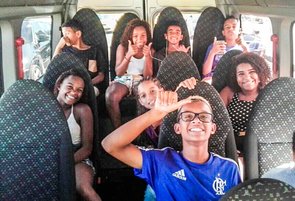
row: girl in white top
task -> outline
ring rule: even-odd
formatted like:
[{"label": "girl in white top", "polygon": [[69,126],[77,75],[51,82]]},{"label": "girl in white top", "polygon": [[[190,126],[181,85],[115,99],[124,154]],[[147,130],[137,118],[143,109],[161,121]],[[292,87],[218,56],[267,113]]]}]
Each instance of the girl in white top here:
[{"label": "girl in white top", "polygon": [[93,119],[92,112],[89,106],[83,103],[79,103],[79,101],[83,95],[84,90],[85,86],[85,81],[77,70],[72,69],[61,74],[57,80],[54,89],[54,93],[57,97],[57,99],[62,108],[67,119],[68,124],[72,139],[72,141],[75,151],[74,155],[75,165],[76,187],[77,191],[83,198],[85,200],[101,201],[101,199],[92,186],[94,174],[93,167],[90,160],[88,158],[92,151],[93,139]]},{"label": "girl in white top", "polygon": [[143,77],[153,76],[152,56],[154,52],[151,48],[151,34],[150,27],[148,23],[142,20],[138,19],[134,19],[129,22],[125,29],[121,39],[121,42],[117,49],[116,56],[116,65],[115,70],[117,75],[114,81],[111,83],[106,92],[106,104],[109,115],[115,128],[119,127],[121,124],[121,116],[119,106],[119,104],[122,98],[132,93],[132,87],[134,83],[139,81]]}]

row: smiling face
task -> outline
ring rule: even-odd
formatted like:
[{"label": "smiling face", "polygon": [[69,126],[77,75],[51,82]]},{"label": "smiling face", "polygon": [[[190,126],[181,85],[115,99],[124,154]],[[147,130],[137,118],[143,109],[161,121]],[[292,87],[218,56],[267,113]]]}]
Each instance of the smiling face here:
[{"label": "smiling face", "polygon": [[[182,135],[183,142],[188,142],[186,143],[193,142],[191,143],[207,142],[212,134],[214,134],[216,129],[216,124],[211,121],[207,123],[200,121],[198,117],[196,117],[191,121],[185,121],[181,118],[180,118],[178,123],[175,124],[174,128],[176,133]],[[183,112],[204,113],[208,113],[212,114],[211,108],[210,108],[208,104],[202,101],[199,101],[195,102],[189,103],[183,106],[179,112],[180,115]]]},{"label": "smiling face", "polygon": [[165,32],[165,39],[171,44],[178,45],[179,43],[183,38],[182,31],[181,32],[181,27],[174,25],[172,25],[168,27],[167,32],[166,34]]},{"label": "smiling face", "polygon": [[155,82],[151,80],[146,80],[142,82],[138,85],[138,95],[139,101],[141,105],[148,109],[152,109],[154,107],[156,98],[157,97],[157,93],[159,90],[159,88]]},{"label": "smiling face", "polygon": [[237,82],[240,87],[242,91],[246,92],[247,91],[257,91],[259,90],[259,86],[260,80],[258,75],[255,69],[248,63],[242,63],[237,66],[236,71]]},{"label": "smiling face", "polygon": [[71,75],[66,78],[63,81],[58,88],[58,94],[57,98],[58,102],[62,105],[72,105],[79,101],[82,96],[85,85],[83,79],[77,76],[76,76]]},{"label": "smiling face", "polygon": [[137,46],[139,48],[143,48],[145,44],[146,46],[147,40],[147,34],[146,29],[142,26],[137,26],[139,27],[135,27],[132,34],[132,42],[133,42],[132,44]]}]

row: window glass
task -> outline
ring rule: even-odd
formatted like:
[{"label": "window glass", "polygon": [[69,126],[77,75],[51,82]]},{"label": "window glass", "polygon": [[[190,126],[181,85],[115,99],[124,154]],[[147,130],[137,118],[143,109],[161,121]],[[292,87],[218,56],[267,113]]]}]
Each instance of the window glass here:
[{"label": "window glass", "polygon": [[293,23],[292,26],[292,39],[293,43],[292,44],[293,56],[292,69],[293,73],[292,76],[295,77],[295,63],[294,65],[295,59],[295,26],[294,25],[295,23]]},{"label": "window glass", "polygon": [[201,13],[183,13],[183,16],[186,22],[189,34],[190,41],[191,47],[193,44],[194,31],[196,26],[196,25]]},{"label": "window glass", "polygon": [[2,54],[2,35],[1,26],[0,28],[0,97],[1,97],[4,91],[4,86],[3,77],[4,79],[3,74],[3,69]]},{"label": "window glass", "polygon": [[108,45],[108,54],[110,57],[110,48],[112,40],[112,36],[117,23],[117,22],[124,13],[99,13],[97,14],[99,18],[100,19],[105,31],[107,41]]},{"label": "window glass", "polygon": [[39,17],[29,17],[25,18],[22,24],[21,31],[21,36],[24,40],[24,44],[22,47],[23,59],[24,79],[32,79],[37,80],[40,76],[44,74],[49,63],[51,56],[51,36],[52,18],[49,16],[41,16],[43,17],[37,16]]},{"label": "window glass", "polygon": [[264,17],[251,15],[242,15],[241,18],[242,27],[242,31],[244,38],[244,39],[247,44],[249,48],[249,51],[256,53],[265,58],[270,68],[272,67],[272,44],[271,37],[273,33],[272,29],[272,25],[270,20],[268,17]]}]

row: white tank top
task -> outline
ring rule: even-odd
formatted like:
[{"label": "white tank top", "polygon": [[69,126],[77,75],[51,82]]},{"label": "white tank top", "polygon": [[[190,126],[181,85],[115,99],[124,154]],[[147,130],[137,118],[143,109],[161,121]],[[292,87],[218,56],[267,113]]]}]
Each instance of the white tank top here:
[{"label": "white tank top", "polygon": [[131,57],[128,67],[127,72],[127,74],[134,75],[142,75],[143,73],[144,68],[145,64],[145,56],[141,57],[143,58],[138,59],[134,57]]},{"label": "white tank top", "polygon": [[69,117],[68,117],[67,121],[71,136],[72,142],[73,145],[77,145],[81,143],[81,130],[80,126],[77,122],[74,116],[73,109],[73,105],[71,108],[71,112]]}]

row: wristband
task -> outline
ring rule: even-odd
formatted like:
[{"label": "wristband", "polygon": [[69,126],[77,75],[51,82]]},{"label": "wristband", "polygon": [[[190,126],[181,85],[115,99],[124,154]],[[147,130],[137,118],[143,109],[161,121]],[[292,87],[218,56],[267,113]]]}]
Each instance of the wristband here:
[{"label": "wristband", "polygon": [[124,60],[125,59],[129,62],[131,61],[125,57],[127,56],[124,56]]}]

